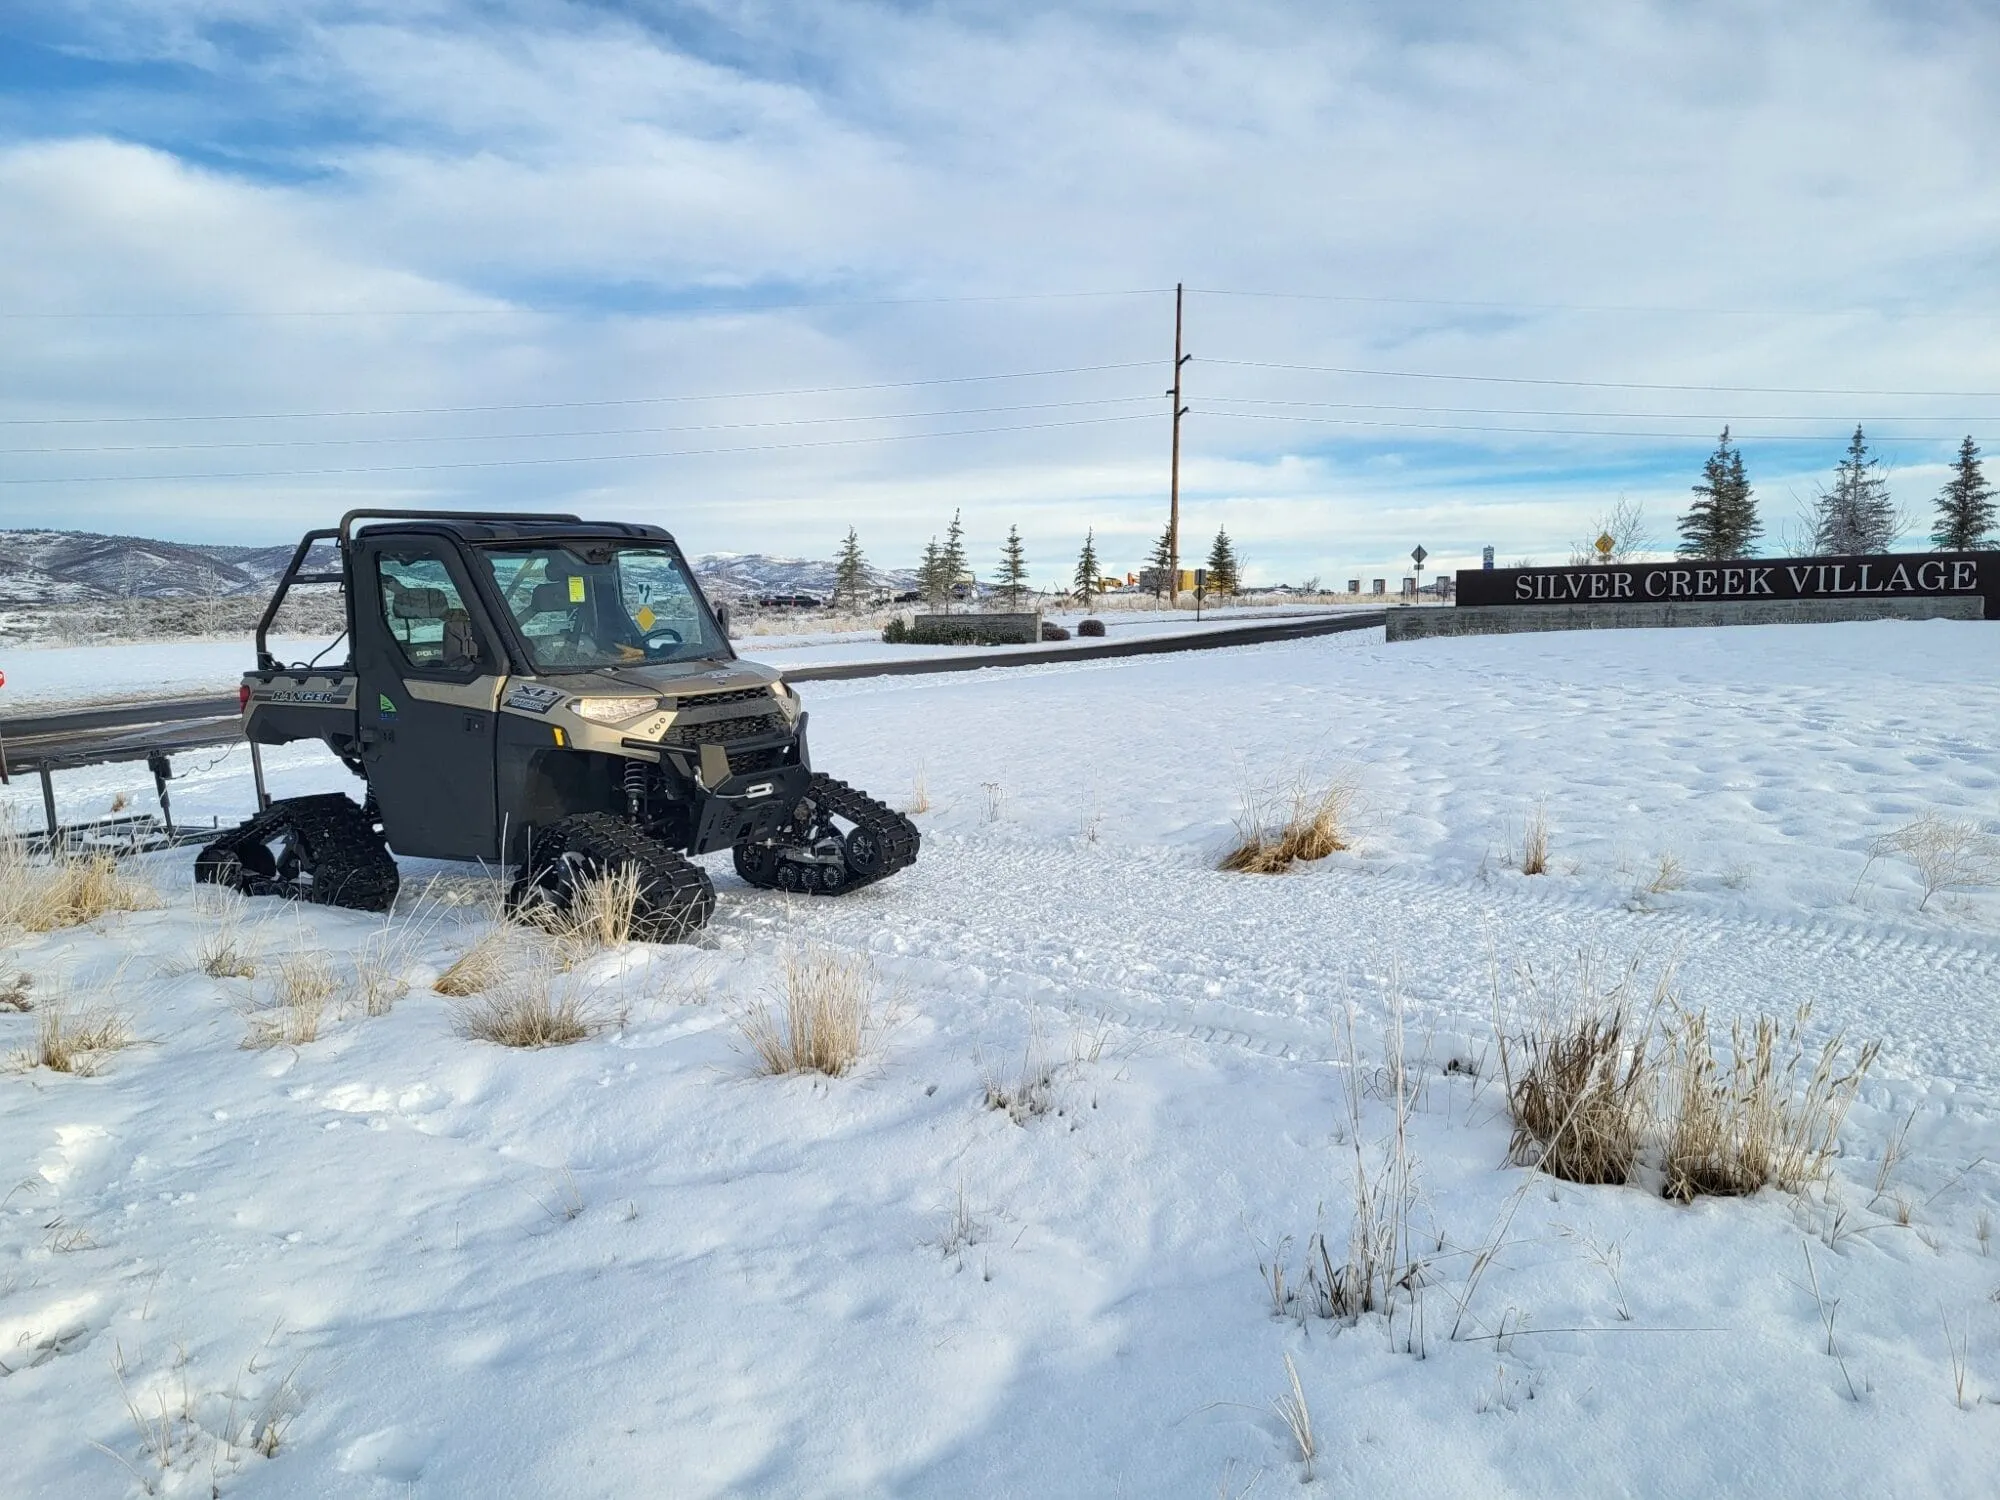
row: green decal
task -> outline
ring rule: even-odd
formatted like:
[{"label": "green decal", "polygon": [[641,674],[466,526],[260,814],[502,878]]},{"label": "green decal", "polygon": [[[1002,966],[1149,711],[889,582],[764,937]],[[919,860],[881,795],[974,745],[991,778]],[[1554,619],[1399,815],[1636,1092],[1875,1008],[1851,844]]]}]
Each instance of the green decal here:
[{"label": "green decal", "polygon": [[397,705],[385,694],[378,694],[378,709],[380,714],[386,716],[394,716],[397,712]]}]

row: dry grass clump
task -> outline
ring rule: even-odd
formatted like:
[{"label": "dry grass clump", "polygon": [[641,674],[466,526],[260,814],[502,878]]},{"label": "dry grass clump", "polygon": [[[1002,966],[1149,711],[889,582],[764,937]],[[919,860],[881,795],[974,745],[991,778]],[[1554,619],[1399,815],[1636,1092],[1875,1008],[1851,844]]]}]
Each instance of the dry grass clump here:
[{"label": "dry grass clump", "polygon": [[1317,784],[1300,781],[1283,794],[1245,792],[1242,811],[1236,820],[1238,843],[1221,860],[1219,869],[1229,872],[1269,874],[1281,873],[1300,861],[1315,861],[1351,846],[1346,827],[1356,790],[1352,779],[1342,778]]},{"label": "dry grass clump", "polygon": [[34,1003],[30,993],[33,983],[32,977],[22,972],[0,981],[0,1012],[25,1013],[34,1009]]},{"label": "dry grass clump", "polygon": [[0,823],[0,927],[13,926],[32,932],[46,932],[92,922],[112,912],[154,909],[162,903],[151,886],[127,874],[114,856],[104,853],[83,854],[59,852],[46,856],[31,855],[26,841],[8,825]]},{"label": "dry grass clump", "polygon": [[1537,876],[1545,874],[1548,868],[1549,830],[1546,805],[1539,802],[1524,831],[1520,868],[1524,875]]},{"label": "dry grass clump", "polygon": [[279,961],[269,1004],[244,1014],[248,1029],[241,1045],[245,1049],[259,1050],[281,1046],[303,1046],[317,1039],[328,1007],[343,987],[329,955],[322,950],[309,950]]},{"label": "dry grass clump", "polygon": [[254,978],[257,970],[257,955],[232,926],[226,925],[204,934],[196,943],[195,960],[202,972],[213,978]]},{"label": "dry grass clump", "polygon": [[1826,1175],[1837,1149],[1837,1134],[1879,1049],[1879,1042],[1867,1044],[1844,1070],[1840,1059],[1845,1037],[1836,1034],[1819,1050],[1801,1084],[1807,1053],[1803,1037],[1811,1005],[1803,1005],[1783,1031],[1775,1019],[1760,1016],[1753,1025],[1731,1023],[1731,1061],[1726,1073],[1718,1064],[1705,1011],[1680,1012],[1667,1034],[1663,1103],[1664,1196],[1686,1202],[1698,1196],[1742,1196],[1769,1184],[1794,1191]]},{"label": "dry grass clump", "polygon": [[514,934],[506,925],[495,925],[487,930],[446,969],[433,984],[434,991],[451,998],[463,999],[486,992],[498,985],[507,977],[513,956]]},{"label": "dry grass clump", "polygon": [[1599,989],[1589,957],[1581,959],[1566,999],[1544,993],[1531,969],[1523,969],[1523,980],[1536,999],[1534,1020],[1517,1036],[1501,1030],[1499,1052],[1512,1126],[1508,1155],[1517,1163],[1534,1163],[1557,1178],[1585,1184],[1621,1184],[1629,1180],[1643,1142],[1657,1084],[1650,1044],[1659,1007],[1670,1002],[1671,970],[1661,971],[1644,1017],[1635,1018],[1637,964],[1629,968],[1607,989]]},{"label": "dry grass clump", "polygon": [[104,1006],[89,1006],[72,1014],[62,1003],[51,1003],[41,1008],[34,1045],[17,1054],[17,1065],[24,1069],[43,1068],[82,1077],[92,1076],[101,1070],[105,1057],[130,1045],[133,1039],[128,1016]]},{"label": "dry grass clump", "polygon": [[[1607,991],[1593,983],[1589,955],[1579,961],[1567,1004],[1541,1003],[1524,1029],[1501,1035],[1500,1054],[1512,1124],[1510,1158],[1569,1181],[1590,1184],[1628,1183],[1642,1164],[1659,1170],[1663,1196],[1686,1203],[1700,1196],[1746,1196],[1769,1184],[1795,1192],[1829,1174],[1842,1125],[1881,1044],[1872,1042],[1844,1062],[1845,1038],[1836,1034],[1814,1053],[1804,1041],[1812,1007],[1801,1006],[1787,1025],[1769,1016],[1732,1023],[1727,1059],[1719,1056],[1706,1011],[1682,1007],[1673,991],[1671,969],[1663,969],[1642,1006],[1636,961]],[[1523,971],[1529,990],[1541,998],[1532,973]]]},{"label": "dry grass clump", "polygon": [[824,949],[810,948],[788,954],[784,960],[782,993],[776,1003],[761,1001],[738,1021],[762,1073],[776,1075],[814,1072],[837,1077],[850,1071],[862,1055],[874,1024],[874,979],[867,961]]},{"label": "dry grass clump", "polygon": [[927,787],[924,767],[920,764],[913,776],[911,799],[904,808],[905,813],[912,815],[922,815],[931,811],[932,803]]},{"label": "dry grass clump", "polygon": [[461,1037],[517,1048],[542,1048],[566,1045],[580,1041],[623,1022],[623,1015],[592,1004],[578,980],[545,966],[515,974],[505,985],[472,998],[454,1010],[454,1027]]}]

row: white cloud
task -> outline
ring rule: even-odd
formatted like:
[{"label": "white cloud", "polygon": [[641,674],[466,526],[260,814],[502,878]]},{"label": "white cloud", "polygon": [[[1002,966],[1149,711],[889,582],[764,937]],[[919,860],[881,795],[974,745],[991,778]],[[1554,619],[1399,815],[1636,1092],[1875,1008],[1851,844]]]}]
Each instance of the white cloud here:
[{"label": "white cloud", "polygon": [[[1561,552],[1620,489],[1645,497],[1663,536],[1693,474],[1659,466],[1659,442],[1318,425],[1300,419],[1650,430],[1797,431],[1765,417],[1821,416],[1828,442],[1750,446],[1761,492],[1786,509],[1859,418],[1898,459],[1897,491],[1916,510],[1945,444],[1894,437],[1979,431],[1980,402],[1597,390],[1370,378],[1226,365],[1220,359],[1603,381],[1973,391],[2000,389],[1993,314],[1996,21],[1981,12],[1853,4],[884,8],[870,5],[657,7],[642,18],[576,6],[223,6],[100,4],[65,20],[67,45],[123,60],[174,57],[205,83],[119,83],[83,130],[15,141],[0,158],[0,305],[16,311],[544,308],[531,316],[10,320],[0,371],[10,415],[339,410],[529,404],[865,384],[1155,359],[1154,369],[768,400],[170,428],[8,429],[17,443],[314,441],[319,447],[9,457],[9,473],[188,473],[371,468],[576,454],[765,450],[620,462],[143,485],[7,486],[7,519],[271,537],[361,497],[579,505],[662,518],[698,547],[824,552],[851,521],[894,558],[963,504],[976,541],[1015,522],[1051,557],[1087,526],[1141,548],[1163,512],[1168,305],[1162,297],[930,303],[895,299],[1167,285],[1506,304],[1190,298],[1189,532],[1224,523],[1268,575],[1384,568],[1420,539],[1440,558]],[[1154,399],[1158,420],[849,446],[785,447],[848,435],[833,425],[494,442],[485,435],[782,421],[1116,397]],[[870,424],[868,432],[1028,424],[1118,413],[1100,407]],[[731,287],[844,306],[676,313],[691,295]],[[1225,399],[1456,408],[1432,413],[1265,407],[1282,422],[1218,416]],[[177,89],[172,112],[119,105],[148,89]],[[1709,316],[1599,308],[1748,308]]]}]

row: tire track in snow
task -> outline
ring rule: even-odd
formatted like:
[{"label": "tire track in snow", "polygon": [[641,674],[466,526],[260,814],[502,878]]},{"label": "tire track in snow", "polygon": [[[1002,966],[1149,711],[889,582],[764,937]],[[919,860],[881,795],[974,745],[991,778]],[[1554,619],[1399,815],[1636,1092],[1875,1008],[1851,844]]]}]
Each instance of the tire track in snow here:
[{"label": "tire track in snow", "polygon": [[1794,923],[1757,914],[1672,907],[1635,909],[1554,887],[1481,886],[1350,867],[1300,871],[1283,877],[1242,877],[1121,852],[951,835],[932,838],[918,867],[856,903],[794,901],[781,908],[732,889],[717,924],[757,933],[791,930],[897,962],[923,983],[974,987],[1003,1000],[1056,1004],[1142,1032],[1298,1061],[1339,1063],[1332,1021],[1351,1002],[1378,1033],[1388,984],[1399,986],[1411,1030],[1470,1040],[1491,1032],[1493,963],[1558,972],[1586,948],[1610,961],[1677,959],[1682,996],[1723,1019],[1764,1013],[1786,1018],[1802,1000],[1814,1001],[1816,1031],[1885,1040],[1889,1057],[1984,1096],[2000,1068],[2000,941],[1973,933],[1963,938],[1817,915]]}]

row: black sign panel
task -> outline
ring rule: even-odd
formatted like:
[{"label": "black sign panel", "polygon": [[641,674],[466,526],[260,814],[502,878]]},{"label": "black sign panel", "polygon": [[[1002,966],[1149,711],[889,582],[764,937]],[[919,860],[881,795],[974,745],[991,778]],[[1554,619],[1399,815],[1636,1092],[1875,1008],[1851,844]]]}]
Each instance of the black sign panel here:
[{"label": "black sign panel", "polygon": [[1973,552],[1830,557],[1612,564],[1574,567],[1462,570],[1457,573],[1458,603],[1463,606],[1570,605],[1777,600],[1829,600],[1980,596],[1986,619],[2000,619],[2000,552]]}]

